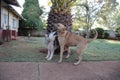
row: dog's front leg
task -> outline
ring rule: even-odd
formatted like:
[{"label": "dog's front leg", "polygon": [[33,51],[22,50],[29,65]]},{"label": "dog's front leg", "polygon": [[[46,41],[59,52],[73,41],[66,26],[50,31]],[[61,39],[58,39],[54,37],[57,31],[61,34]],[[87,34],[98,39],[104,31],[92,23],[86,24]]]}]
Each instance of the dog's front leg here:
[{"label": "dog's front leg", "polygon": [[58,62],[61,63],[63,58],[64,46],[62,45],[60,45],[60,58]]},{"label": "dog's front leg", "polygon": [[67,58],[71,57],[70,56],[71,51],[68,46],[67,51],[68,53],[66,57]]}]

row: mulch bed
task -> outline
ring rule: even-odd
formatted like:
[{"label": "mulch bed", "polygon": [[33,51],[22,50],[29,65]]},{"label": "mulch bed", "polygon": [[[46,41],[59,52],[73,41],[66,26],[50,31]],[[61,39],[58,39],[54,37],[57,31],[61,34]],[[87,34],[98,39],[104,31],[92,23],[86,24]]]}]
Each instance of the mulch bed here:
[{"label": "mulch bed", "polygon": [[39,50],[42,54],[43,53],[47,54],[47,50],[48,52],[47,48],[43,47],[40,47]]},{"label": "mulch bed", "polygon": [[[48,52],[47,48],[43,47],[40,47],[39,50],[40,53],[48,54],[46,53]],[[59,55],[60,53],[59,54],[60,50],[55,50],[55,54],[54,52],[55,55]],[[71,53],[76,53],[76,51],[72,49],[71,48]],[[66,52],[65,50],[64,55],[67,55],[67,51]]]}]

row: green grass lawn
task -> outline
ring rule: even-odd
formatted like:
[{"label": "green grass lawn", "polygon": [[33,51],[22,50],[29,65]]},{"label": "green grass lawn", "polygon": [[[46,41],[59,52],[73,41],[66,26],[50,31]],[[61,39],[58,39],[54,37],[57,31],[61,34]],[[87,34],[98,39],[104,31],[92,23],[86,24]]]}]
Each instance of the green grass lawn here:
[{"label": "green grass lawn", "polygon": [[[40,53],[39,50],[41,47],[46,47],[44,43],[44,38],[42,37],[32,37],[29,39],[26,37],[21,37],[17,40],[13,40],[15,41],[8,42],[3,45],[0,46],[0,62],[47,62],[44,58],[46,54],[44,53]],[[101,39],[99,39],[92,42],[93,43],[88,44],[88,48],[86,50],[83,54],[83,60],[88,61],[94,60],[95,61],[102,61],[107,60],[111,61],[116,60],[120,60],[120,41],[107,40]],[[77,55],[73,53],[77,53],[75,51],[75,47],[71,47],[72,51],[71,55],[69,59],[65,59],[64,57],[63,62],[71,62],[76,60],[76,57]],[[54,55],[53,59],[50,61],[48,62],[57,62],[59,58],[59,55]]]}]

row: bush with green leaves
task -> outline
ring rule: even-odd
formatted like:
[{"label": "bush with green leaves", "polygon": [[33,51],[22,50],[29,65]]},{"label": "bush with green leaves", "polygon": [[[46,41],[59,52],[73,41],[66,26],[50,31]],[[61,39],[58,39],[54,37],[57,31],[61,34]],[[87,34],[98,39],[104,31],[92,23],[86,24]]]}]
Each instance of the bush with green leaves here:
[{"label": "bush with green leaves", "polygon": [[96,29],[98,33],[98,38],[103,38],[104,29],[102,28],[96,28]]},{"label": "bush with green leaves", "polygon": [[25,2],[23,6],[24,10],[23,8],[22,17],[23,15],[24,19],[20,20],[20,28],[32,28],[30,29],[38,28],[36,29],[41,30],[43,28],[43,24],[41,19],[40,16],[42,15],[43,11],[41,7],[40,8],[38,0],[25,0]]},{"label": "bush with green leaves", "polygon": [[108,38],[109,37],[109,33],[105,32],[104,31],[103,36],[104,38]]},{"label": "bush with green leaves", "polygon": [[117,36],[120,36],[120,28],[119,26],[116,30],[117,34]]}]

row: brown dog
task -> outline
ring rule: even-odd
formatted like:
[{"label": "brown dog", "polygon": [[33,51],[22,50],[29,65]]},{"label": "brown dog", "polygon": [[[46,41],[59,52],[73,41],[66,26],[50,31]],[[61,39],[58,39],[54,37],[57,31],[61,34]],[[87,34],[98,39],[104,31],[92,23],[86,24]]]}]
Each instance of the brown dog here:
[{"label": "brown dog", "polygon": [[58,34],[58,38],[60,46],[60,56],[59,63],[62,62],[63,54],[65,47],[67,47],[67,49],[68,53],[67,58],[70,56],[70,52],[69,47],[72,46],[76,46],[77,48],[76,53],[77,51],[78,57],[78,61],[75,63],[73,64],[77,65],[81,62],[82,58],[82,53],[86,48],[88,43],[96,39],[98,35],[97,31],[95,29],[96,34],[94,38],[92,40],[88,40],[84,38],[81,36],[76,35],[71,33],[66,30],[65,26],[60,23],[56,23],[58,24],[55,24],[57,28]]}]

